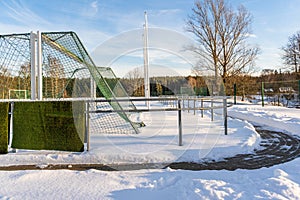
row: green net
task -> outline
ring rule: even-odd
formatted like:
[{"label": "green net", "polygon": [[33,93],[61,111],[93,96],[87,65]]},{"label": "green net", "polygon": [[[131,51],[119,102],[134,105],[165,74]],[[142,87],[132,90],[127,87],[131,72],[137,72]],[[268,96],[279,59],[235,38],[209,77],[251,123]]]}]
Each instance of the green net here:
[{"label": "green net", "polygon": [[[88,98],[93,97],[93,89],[92,84],[95,82],[101,93],[106,99],[113,100],[120,98],[129,98],[126,92],[113,72],[110,68],[98,67],[95,65],[78,37],[74,32],[44,32],[41,34],[42,42],[42,93],[44,99],[69,98]],[[21,34],[0,35],[0,99],[31,99],[31,52],[30,33]],[[122,103],[114,101],[104,106],[109,106],[113,109],[118,110],[117,116],[110,119],[118,122],[115,123],[123,123],[123,121],[130,125],[134,132],[138,132],[136,126],[129,118],[129,114],[123,110],[136,109],[133,103],[129,101]],[[91,105],[92,109],[96,107]]]},{"label": "green net", "polygon": [[[30,34],[13,34],[4,36],[0,35],[0,99],[9,99],[10,92],[13,91],[20,90],[18,91],[25,90],[30,91]],[[30,98],[30,95],[28,95],[27,98]]]}]

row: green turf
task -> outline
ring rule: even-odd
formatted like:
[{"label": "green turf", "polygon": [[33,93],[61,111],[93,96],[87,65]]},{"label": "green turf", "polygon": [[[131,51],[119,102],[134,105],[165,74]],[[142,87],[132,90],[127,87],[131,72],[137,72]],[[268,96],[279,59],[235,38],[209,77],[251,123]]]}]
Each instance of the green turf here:
[{"label": "green turf", "polygon": [[0,154],[4,154],[8,152],[8,117],[9,107],[9,103],[7,103],[1,102],[0,105]]},{"label": "green turf", "polygon": [[[24,149],[43,150],[41,149],[50,150],[77,151],[79,152],[84,150],[84,102],[78,102],[74,103],[67,101],[54,101],[50,102],[15,102],[14,106],[13,135],[12,148]],[[73,109],[77,114],[73,116]]]}]

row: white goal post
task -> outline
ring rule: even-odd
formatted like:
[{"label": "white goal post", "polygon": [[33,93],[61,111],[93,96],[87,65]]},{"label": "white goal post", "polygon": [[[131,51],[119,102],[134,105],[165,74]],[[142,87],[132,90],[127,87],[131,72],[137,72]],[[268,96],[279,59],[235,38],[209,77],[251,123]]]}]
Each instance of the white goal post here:
[{"label": "white goal post", "polygon": [[11,89],[9,89],[9,90],[9,99],[27,99],[28,95],[28,90]]}]

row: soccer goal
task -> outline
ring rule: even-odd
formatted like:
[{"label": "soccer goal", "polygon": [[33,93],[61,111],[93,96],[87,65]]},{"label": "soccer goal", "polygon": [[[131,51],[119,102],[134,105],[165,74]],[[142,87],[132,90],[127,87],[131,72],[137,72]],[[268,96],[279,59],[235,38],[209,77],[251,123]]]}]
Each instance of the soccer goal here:
[{"label": "soccer goal", "polygon": [[22,90],[14,89],[10,89],[9,92],[9,99],[28,99],[28,90]]},{"label": "soccer goal", "polygon": [[[94,86],[96,85],[105,99],[117,100],[119,98],[129,98],[126,92],[111,69],[106,67],[98,67],[93,61],[82,43],[76,33],[72,32],[35,32],[19,34],[0,35],[0,99],[25,99],[29,98],[33,100],[59,99],[70,98],[96,98],[96,90]],[[109,118],[102,118],[111,122],[115,120],[119,123],[123,121],[130,125],[133,132],[137,133],[137,126],[130,120],[129,113],[124,112],[130,108],[135,110],[135,106],[130,100],[126,104],[116,101],[112,101],[108,103],[113,109],[118,110],[117,115]],[[95,130],[101,130],[101,126]],[[118,121],[118,118],[123,119]]]}]

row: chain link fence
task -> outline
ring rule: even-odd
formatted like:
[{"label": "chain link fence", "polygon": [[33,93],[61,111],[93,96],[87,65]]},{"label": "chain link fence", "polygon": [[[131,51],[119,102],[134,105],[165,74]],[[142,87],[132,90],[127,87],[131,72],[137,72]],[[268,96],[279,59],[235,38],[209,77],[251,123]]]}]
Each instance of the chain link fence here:
[{"label": "chain link fence", "polygon": [[288,81],[283,81],[261,82],[253,83],[249,84],[239,83],[233,84],[231,89],[233,92],[233,96],[238,100],[244,101],[248,101],[252,103],[260,103],[263,105],[267,104],[270,105],[282,106],[291,107],[300,107],[300,80],[292,80]]}]

